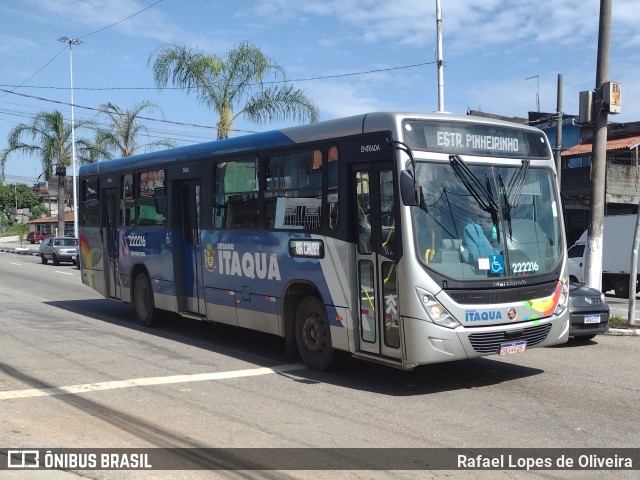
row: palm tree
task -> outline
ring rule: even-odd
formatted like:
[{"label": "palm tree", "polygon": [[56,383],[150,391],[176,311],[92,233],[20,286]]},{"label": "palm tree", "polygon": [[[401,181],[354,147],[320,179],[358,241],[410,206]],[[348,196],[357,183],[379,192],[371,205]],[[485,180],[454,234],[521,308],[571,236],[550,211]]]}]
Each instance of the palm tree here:
[{"label": "palm tree", "polygon": [[[40,111],[34,118],[32,124],[19,124],[10,131],[8,138],[8,146],[2,152],[0,156],[0,164],[3,170],[9,155],[14,152],[19,152],[40,156],[45,180],[50,181],[54,174],[54,167],[58,176],[58,231],[63,235],[65,223],[64,216],[65,211],[66,183],[62,174],[71,163],[72,157],[71,125],[65,123],[62,114],[58,111]],[[82,138],[75,138],[76,159],[82,162],[90,162],[96,159],[92,141]],[[75,122],[75,128],[89,127],[93,123],[86,121]],[[31,143],[22,140],[30,137]],[[74,199],[74,209],[76,207]]]},{"label": "palm tree", "polygon": [[[218,139],[227,138],[234,121],[241,115],[248,120],[261,124],[273,121],[281,121],[290,118],[313,123],[318,122],[318,109],[302,90],[296,89],[290,84],[284,83],[266,85],[265,80],[271,73],[276,79],[284,79],[284,69],[269,58],[256,46],[248,41],[235,46],[228,51],[224,60],[213,54],[207,54],[177,45],[168,46],[158,52],[153,63],[153,73],[156,86],[160,89],[166,87],[169,81],[190,93],[195,92],[199,101],[218,113],[217,134]],[[148,64],[152,62],[153,53],[149,58]]]},{"label": "palm tree", "polygon": [[157,105],[148,101],[143,101],[134,105],[132,109],[124,111],[118,106],[110,102],[100,106],[101,111],[109,117],[110,125],[108,129],[96,128],[96,154],[107,159],[112,158],[111,153],[115,153],[115,157],[127,157],[135,154],[139,149],[150,150],[164,147],[170,148],[176,145],[172,142],[165,139],[150,141],[144,144],[137,144],[137,138],[142,134],[149,136],[148,128],[139,122],[139,114],[145,110],[162,113]]}]

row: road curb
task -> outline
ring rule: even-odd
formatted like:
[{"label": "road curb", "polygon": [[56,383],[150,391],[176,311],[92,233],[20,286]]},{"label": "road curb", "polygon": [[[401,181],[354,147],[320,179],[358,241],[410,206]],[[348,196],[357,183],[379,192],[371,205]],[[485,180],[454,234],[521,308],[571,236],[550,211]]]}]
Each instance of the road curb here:
[{"label": "road curb", "polygon": [[21,255],[25,255],[38,256],[38,252],[31,250],[27,248],[21,248],[11,247],[13,248],[0,247],[0,252],[8,253],[12,253]]},{"label": "road curb", "polygon": [[611,328],[606,332],[604,333],[605,335],[622,336],[640,336],[640,330],[636,329],[623,329]]}]

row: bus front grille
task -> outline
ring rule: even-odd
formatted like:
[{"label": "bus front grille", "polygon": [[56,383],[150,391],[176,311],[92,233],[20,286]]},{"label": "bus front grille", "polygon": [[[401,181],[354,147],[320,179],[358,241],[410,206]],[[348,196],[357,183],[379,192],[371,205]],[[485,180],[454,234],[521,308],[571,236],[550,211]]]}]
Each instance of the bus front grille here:
[{"label": "bus front grille", "polygon": [[503,289],[481,290],[461,290],[445,289],[445,291],[457,304],[484,304],[507,303],[519,301],[523,299],[537,299],[552,296],[557,286],[557,282],[551,282],[546,284]]},{"label": "bus front grille", "polygon": [[527,328],[514,332],[507,332],[503,331],[483,333],[476,333],[469,335],[469,341],[476,352],[484,354],[498,353],[501,344],[515,342],[525,340],[528,348],[537,345],[545,340],[551,328],[551,324],[547,324]]}]

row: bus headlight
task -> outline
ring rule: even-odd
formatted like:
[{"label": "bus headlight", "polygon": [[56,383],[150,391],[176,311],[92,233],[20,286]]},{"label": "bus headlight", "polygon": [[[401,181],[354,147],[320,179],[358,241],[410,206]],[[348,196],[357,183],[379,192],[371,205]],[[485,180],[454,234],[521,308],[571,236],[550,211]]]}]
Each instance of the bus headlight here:
[{"label": "bus headlight", "polygon": [[561,291],[557,306],[554,312],[556,315],[560,315],[566,310],[568,306],[569,296],[569,280],[567,279],[561,282]]},{"label": "bus headlight", "polygon": [[436,299],[433,295],[418,287],[416,289],[419,299],[429,318],[435,324],[448,328],[455,328],[461,325],[455,320],[442,304],[436,300]]}]

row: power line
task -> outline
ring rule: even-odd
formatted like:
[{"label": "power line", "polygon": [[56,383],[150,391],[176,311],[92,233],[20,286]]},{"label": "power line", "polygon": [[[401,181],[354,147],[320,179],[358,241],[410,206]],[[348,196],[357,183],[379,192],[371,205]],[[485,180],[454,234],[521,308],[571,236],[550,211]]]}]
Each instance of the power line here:
[{"label": "power line", "polygon": [[[189,123],[149,117],[137,116],[138,119],[182,126],[191,127],[203,128],[212,130],[217,128],[216,126],[212,126]],[[60,101],[31,95],[8,90],[0,88],[0,92],[4,92],[19,96],[66,106],[72,106],[69,102]],[[80,105],[74,103],[74,107],[91,111],[102,113],[114,113],[113,111],[92,107]],[[242,133],[257,133],[256,131],[252,130],[229,129],[232,131]]]},{"label": "power line", "polygon": [[[72,106],[69,102],[60,101],[26,94],[12,91],[0,88],[0,91],[23,97],[67,106]],[[179,125],[213,129],[217,127],[212,126],[200,125],[154,118],[138,116],[137,118],[147,120]],[[74,103],[73,106],[78,108],[103,113],[114,113],[110,111],[98,108],[79,105]]]},{"label": "power line", "polygon": [[[188,125],[186,126],[177,126],[173,129],[167,129],[153,128],[145,126],[148,138],[168,139],[182,144],[209,141],[212,139],[211,132],[211,127],[196,127]],[[0,102],[0,122],[15,122],[10,117],[33,120],[42,108],[30,105],[8,102]],[[90,121],[94,126],[105,128],[109,128],[111,123],[89,114],[84,115],[80,113],[79,119],[83,121]],[[38,109],[38,111],[34,112],[12,108],[2,107],[3,103],[9,105],[33,109]],[[206,128],[206,132],[199,133],[202,128]],[[200,130],[193,130],[195,128]]]},{"label": "power line", "polygon": [[[303,78],[288,80],[278,80],[261,82],[261,84],[269,84],[290,83],[314,81],[355,76],[372,74],[404,69],[420,67],[428,65],[435,64],[436,61],[422,63],[362,71],[339,74]],[[96,91],[138,90],[183,90],[183,87],[93,87],[73,87],[77,90]],[[29,86],[25,88],[62,90],[69,87],[41,86]],[[14,87],[14,85],[0,84],[0,86],[9,88]],[[259,84],[248,84],[248,86],[255,86]]]},{"label": "power line", "polygon": [[[33,78],[39,73],[43,70],[51,63],[63,52],[66,50],[66,46],[61,50],[42,67],[29,77],[20,84],[16,86],[13,86],[14,90],[18,88],[23,87],[25,83],[26,83]],[[0,96],[1,99],[9,93],[4,93],[4,95]]]},{"label": "power line", "polygon": [[126,21],[143,12],[149,9],[162,2],[164,0],[157,0],[156,2],[133,14],[123,19],[112,24],[90,33],[77,37],[77,39],[81,39],[98,33],[108,29]]},{"label": "power line", "polygon": [[[275,81],[266,83],[300,82],[305,81],[313,81],[336,78],[370,74],[403,69],[414,68],[436,63],[437,62],[425,62],[422,63],[356,72],[303,78],[294,80]],[[212,126],[166,120],[155,118],[138,116],[141,120],[145,120],[170,124],[179,126],[201,128],[209,130],[216,128]],[[1,98],[9,94],[17,95],[23,97],[67,106],[71,106],[70,103],[17,92],[0,88],[0,92],[4,92]],[[81,87],[75,87],[79,90],[97,90],[101,91],[112,90],[158,90],[154,87],[107,87],[103,88]],[[0,109],[0,114],[11,115],[20,117],[34,118],[34,116],[24,112]],[[103,109],[74,104],[77,108],[104,113],[114,113]],[[38,86],[26,86],[25,88],[41,89],[66,90],[68,87]],[[255,133],[255,131],[247,130],[231,129],[231,131],[242,133]],[[17,88],[22,86],[22,84],[17,86],[13,85],[0,85],[0,87]],[[164,90],[180,90],[183,88],[177,87],[165,87]],[[192,135],[177,133],[171,133],[175,135],[187,137]],[[146,8],[150,8],[163,0],[160,0]],[[181,139],[174,139],[180,141],[185,141]],[[65,50],[66,46],[58,55]]]},{"label": "power line", "polygon": [[[133,14],[119,21],[93,32],[84,35],[77,38],[84,38],[96,34],[121,23],[149,9],[162,2],[164,0],[157,0],[156,2]],[[25,86],[23,85],[33,78],[55,60],[60,54],[66,50],[66,46],[53,57],[42,67],[24,81],[18,85],[13,85],[10,87],[15,89]],[[8,94],[6,91],[0,98],[2,98]],[[37,87],[29,87],[32,88],[39,88]]]},{"label": "power line", "polygon": [[[370,74],[374,73],[378,73],[396,70],[412,68],[419,67],[437,63],[434,61],[430,62],[427,62],[409,65],[390,67],[381,69],[377,69],[366,71],[322,76],[297,79],[293,80],[289,80],[289,82],[299,82],[312,81],[336,78]],[[271,82],[263,82],[264,84],[281,83],[284,81],[273,81]]]}]

